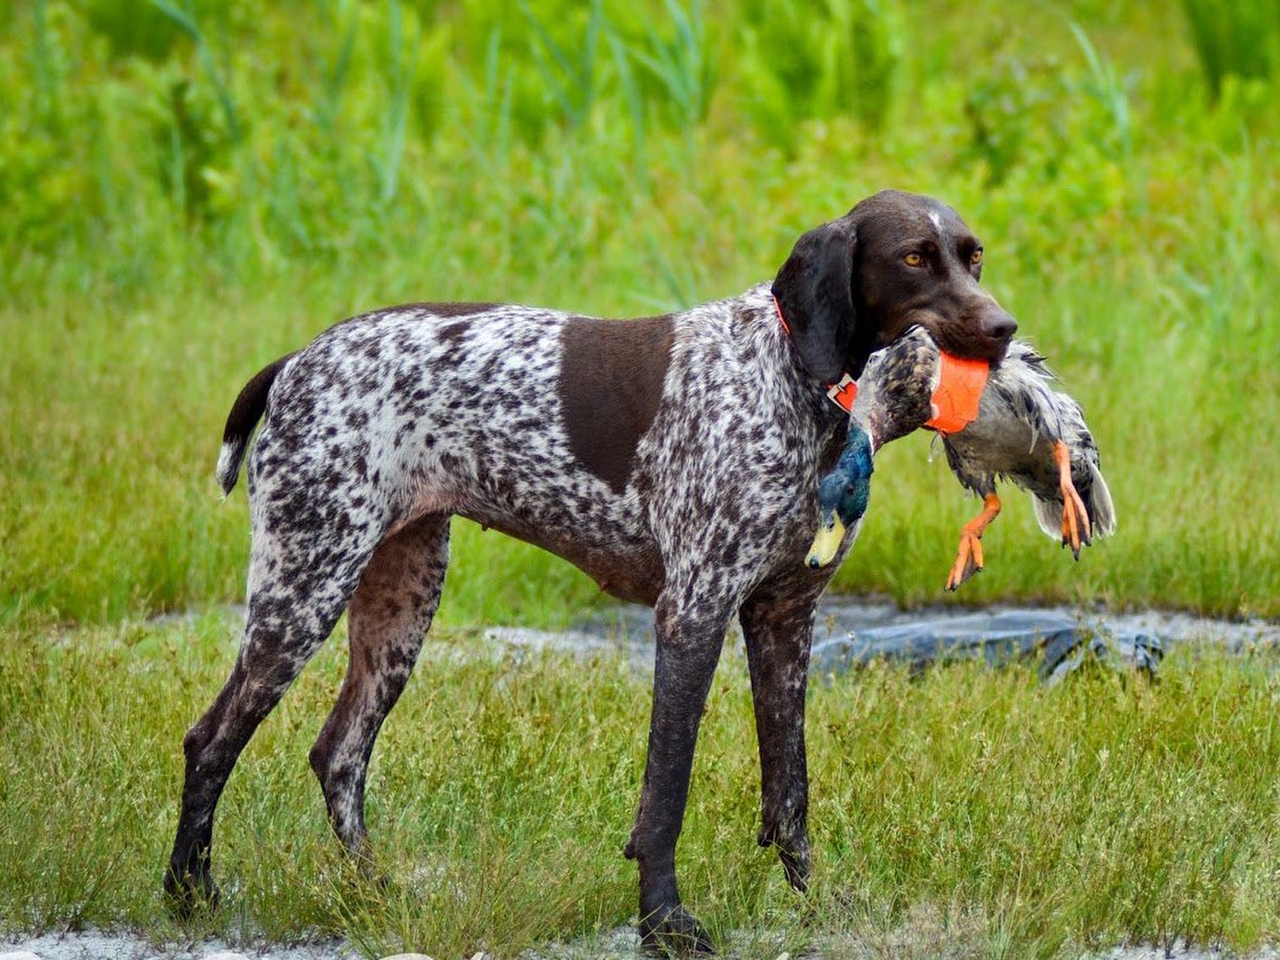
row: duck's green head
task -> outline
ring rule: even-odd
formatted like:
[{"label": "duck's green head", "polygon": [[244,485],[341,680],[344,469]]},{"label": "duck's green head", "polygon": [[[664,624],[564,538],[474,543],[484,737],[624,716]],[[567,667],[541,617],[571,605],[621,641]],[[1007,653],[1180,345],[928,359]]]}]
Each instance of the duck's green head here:
[{"label": "duck's green head", "polygon": [[833,470],[820,481],[818,494],[820,513],[819,528],[806,559],[807,566],[815,569],[829,564],[837,554],[847,529],[862,518],[869,502],[870,478],[874,468],[870,438],[859,425],[851,422],[848,440]]}]

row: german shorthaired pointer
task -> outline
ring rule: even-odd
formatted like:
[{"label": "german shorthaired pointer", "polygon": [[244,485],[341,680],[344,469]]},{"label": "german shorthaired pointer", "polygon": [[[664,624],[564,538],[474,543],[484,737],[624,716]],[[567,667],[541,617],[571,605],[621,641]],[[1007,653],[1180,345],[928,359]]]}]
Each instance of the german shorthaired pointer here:
[{"label": "german shorthaired pointer", "polygon": [[439,601],[447,563],[450,516],[456,514],[548,549],[580,567],[616,597],[655,606],[657,643],[648,753],[636,820],[624,853],[639,865],[641,942],[650,950],[711,951],[709,936],[680,902],[674,866],[700,718],[728,625],[736,614],[745,635],[763,781],[760,845],[776,847],[791,886],[805,890],[809,863],[804,715],[806,676],[816,603],[837,563],[816,571],[803,562],[818,521],[816,487],[846,440],[847,416],[828,400],[828,384],[861,372],[869,354],[919,324],[953,355],[999,360],[1017,325],[978,284],[983,247],[952,209],[927,197],[884,191],[800,238],[772,284],[672,315],[616,323],[524,306],[419,304],[375,311],[338,324],[250,379],[230,411],[216,473],[224,491],[231,492],[253,427],[266,414],[248,466],[252,543],[243,644],[225,687],[184,739],[186,767],[181,813],[164,887],[180,915],[218,898],[210,871],[213,812],[233,766],[255,730],[348,609],[350,661],[346,680],[310,754],[336,835],[357,858],[367,856],[363,805],[367,765],[380,727],[405,686]]}]

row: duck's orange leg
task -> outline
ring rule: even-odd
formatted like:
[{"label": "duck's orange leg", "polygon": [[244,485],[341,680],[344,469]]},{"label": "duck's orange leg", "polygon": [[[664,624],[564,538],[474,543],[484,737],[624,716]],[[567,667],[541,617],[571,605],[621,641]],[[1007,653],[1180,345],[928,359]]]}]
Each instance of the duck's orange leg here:
[{"label": "duck's orange leg", "polygon": [[984,495],[984,505],[980,514],[963,526],[956,558],[945,588],[950,591],[955,591],[966,580],[975,573],[983,570],[983,555],[981,539],[988,525],[999,515],[1001,508],[1000,498],[994,493]]},{"label": "duck's orange leg", "polygon": [[1054,456],[1059,468],[1060,478],[1060,488],[1063,498],[1062,543],[1071,547],[1074,557],[1078,561],[1082,545],[1088,545],[1091,541],[1091,522],[1081,497],[1074,486],[1071,477],[1070,451],[1064,442],[1058,440],[1054,446]]}]

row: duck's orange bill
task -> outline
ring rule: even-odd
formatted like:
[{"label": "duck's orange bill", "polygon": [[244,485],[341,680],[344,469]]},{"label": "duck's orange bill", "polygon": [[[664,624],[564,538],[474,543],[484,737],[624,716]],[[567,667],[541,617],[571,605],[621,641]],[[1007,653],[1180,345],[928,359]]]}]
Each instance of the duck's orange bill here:
[{"label": "duck's orange bill", "polygon": [[986,384],[989,372],[989,362],[982,360],[971,360],[961,359],[940,351],[940,374],[939,383],[931,399],[937,414],[923,425],[945,434],[960,432],[977,417],[980,399]]}]

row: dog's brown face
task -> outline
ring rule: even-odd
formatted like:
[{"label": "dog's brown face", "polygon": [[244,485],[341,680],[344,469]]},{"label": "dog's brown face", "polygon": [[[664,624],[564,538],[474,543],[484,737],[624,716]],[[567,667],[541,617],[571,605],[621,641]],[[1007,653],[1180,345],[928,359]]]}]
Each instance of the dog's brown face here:
[{"label": "dog's brown face", "polygon": [[803,363],[816,379],[830,383],[846,371],[857,378],[870,353],[893,342],[914,325],[924,326],[942,349],[960,357],[1000,361],[1018,324],[978,283],[982,267],[982,245],[951,207],[931,198],[897,191],[884,191],[858,204],[847,215],[802,235],[772,288],[795,338]]},{"label": "dog's brown face", "polygon": [[874,348],[888,346],[914,325],[924,326],[942,349],[959,357],[1000,361],[1018,325],[979,284],[982,268],[983,246],[952,208],[930,198],[886,191],[860,203],[848,216],[854,220],[857,245],[855,260],[854,308],[859,323],[869,323],[875,332]]}]

